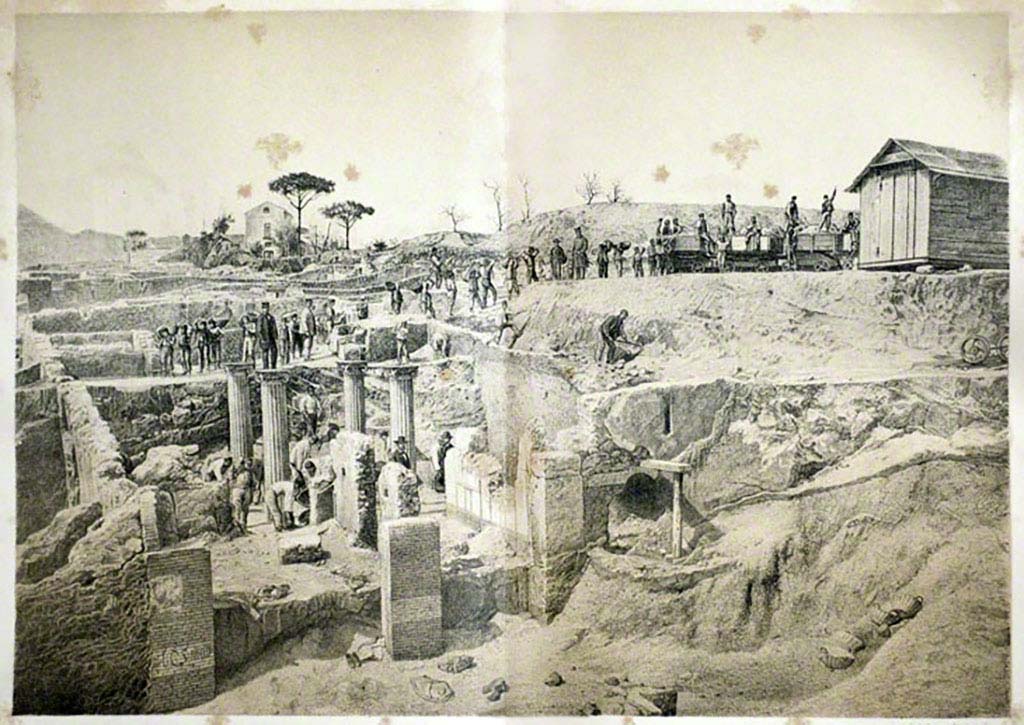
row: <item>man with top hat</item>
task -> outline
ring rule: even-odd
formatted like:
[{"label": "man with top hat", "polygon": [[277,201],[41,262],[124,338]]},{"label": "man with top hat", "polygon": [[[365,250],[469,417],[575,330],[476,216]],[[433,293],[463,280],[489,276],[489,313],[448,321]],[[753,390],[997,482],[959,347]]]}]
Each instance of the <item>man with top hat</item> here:
[{"label": "man with top hat", "polygon": [[270,303],[265,301],[261,305],[261,312],[257,320],[257,338],[262,357],[262,369],[276,369],[278,352],[277,322],[270,312]]}]

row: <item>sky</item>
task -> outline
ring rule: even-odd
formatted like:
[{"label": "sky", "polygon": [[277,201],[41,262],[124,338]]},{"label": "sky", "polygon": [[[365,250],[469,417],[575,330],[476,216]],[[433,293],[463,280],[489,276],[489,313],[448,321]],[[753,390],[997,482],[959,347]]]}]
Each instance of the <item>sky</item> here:
[{"label": "sky", "polygon": [[[17,27],[17,70],[33,90],[17,112],[18,201],[67,230],[143,228],[152,235],[194,233],[220,213],[232,213],[241,232],[244,210],[274,196],[266,184],[287,171],[305,171],[335,180],[336,191],[304,211],[304,226],[328,226],[318,211],[329,202],[353,198],[378,210],[352,230],[357,247],[378,238],[402,238],[446,227],[440,208],[453,203],[469,215],[462,229],[493,231],[495,210],[485,180],[503,183],[509,216],[519,215],[521,178],[528,178],[534,212],[577,204],[582,173],[596,172],[606,185],[617,179],[633,201],[714,203],[728,191],[738,203],[782,203],[793,194],[809,206],[838,186],[837,207],[856,208],[856,198],[842,190],[890,136],[1007,155],[1007,21],[999,16],[961,15],[918,16],[714,14],[516,14],[395,11],[201,15],[20,16]],[[275,158],[257,143],[269,137],[283,139],[288,158]]]}]

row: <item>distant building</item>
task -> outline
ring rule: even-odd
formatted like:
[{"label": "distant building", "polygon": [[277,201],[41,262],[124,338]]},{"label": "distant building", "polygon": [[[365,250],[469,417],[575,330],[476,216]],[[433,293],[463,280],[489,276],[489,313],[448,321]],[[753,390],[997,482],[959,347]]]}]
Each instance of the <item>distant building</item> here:
[{"label": "distant building", "polygon": [[994,154],[971,152],[904,139],[889,139],[846,190],[860,193],[860,233],[859,266],[864,269],[910,267],[924,263],[947,268],[968,264],[976,268],[1008,268],[1009,239],[1008,230],[1008,179],[1004,160]]},{"label": "distant building", "polygon": [[283,207],[268,201],[264,201],[245,212],[245,245],[250,250],[272,244],[276,247],[278,242],[278,234],[294,228],[294,221],[292,213]]}]

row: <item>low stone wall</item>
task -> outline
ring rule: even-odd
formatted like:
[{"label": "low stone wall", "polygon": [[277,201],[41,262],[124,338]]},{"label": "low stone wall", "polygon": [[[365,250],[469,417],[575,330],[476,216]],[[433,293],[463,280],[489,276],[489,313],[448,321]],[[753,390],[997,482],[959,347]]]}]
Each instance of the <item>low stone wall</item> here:
[{"label": "low stone wall", "polygon": [[30,312],[49,308],[64,308],[154,295],[195,285],[199,280],[183,275],[148,276],[123,275],[95,277],[66,278],[62,275],[55,277],[38,277],[22,278],[18,280],[18,291],[28,296]]},{"label": "low stone wall", "polygon": [[136,491],[136,486],[127,476],[122,460],[118,441],[107,422],[101,415],[86,385],[80,382],[63,383],[59,389],[62,414],[66,429],[65,444],[70,445],[78,482],[77,499],[73,495],[71,503],[89,503],[99,500],[105,511],[121,504]]},{"label": "low stone wall", "polygon": [[354,593],[349,591],[335,591],[323,592],[306,599],[289,599],[285,601],[268,603],[256,609],[247,602],[228,594],[218,595],[214,605],[215,656],[217,678],[224,677],[261,654],[272,642],[297,635],[314,626],[351,617],[361,617],[371,621],[379,617],[380,591],[378,587]]},{"label": "low stone wall", "polygon": [[38,363],[40,367],[40,380],[47,382],[58,382],[69,379],[70,377],[58,353],[50,341],[47,335],[38,333],[28,329],[20,329],[20,333],[22,357],[22,365],[26,367]]},{"label": "low stone wall", "polygon": [[145,352],[133,350],[122,344],[110,345],[85,345],[56,348],[61,361],[70,375],[78,379],[140,377],[152,372],[150,365],[150,358]]}]

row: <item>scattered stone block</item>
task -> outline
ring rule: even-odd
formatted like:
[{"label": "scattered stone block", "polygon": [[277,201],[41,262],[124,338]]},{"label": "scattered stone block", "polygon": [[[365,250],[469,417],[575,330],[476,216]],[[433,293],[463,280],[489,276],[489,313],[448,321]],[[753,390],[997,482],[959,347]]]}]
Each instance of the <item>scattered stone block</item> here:
[{"label": "scattered stone block", "polygon": [[279,537],[278,546],[279,562],[284,565],[300,563],[314,563],[326,558],[326,552],[322,549],[320,534],[314,530],[283,534]]},{"label": "scattered stone block", "polygon": [[436,656],[443,651],[440,552],[440,536],[437,521],[414,518],[404,518],[382,522],[381,539],[381,616],[386,648],[393,659],[423,659]]},{"label": "scattered stone block", "polygon": [[16,580],[18,584],[32,583],[48,577],[68,561],[68,556],[75,543],[85,535],[91,525],[102,516],[102,507],[98,501],[65,509],[57,513],[52,522],[46,527],[34,533],[17,547],[17,559]]},{"label": "scattered stone block", "polygon": [[335,517],[348,534],[350,544],[362,548],[376,548],[378,530],[376,457],[372,437],[358,432],[342,431],[331,444],[331,454],[332,464],[338,475],[334,485],[334,499]]},{"label": "scattered stone block", "polygon": [[383,467],[377,481],[377,486],[379,506],[379,522],[401,518],[418,516],[421,509],[418,480],[410,470],[401,464],[394,462],[388,462]]}]

